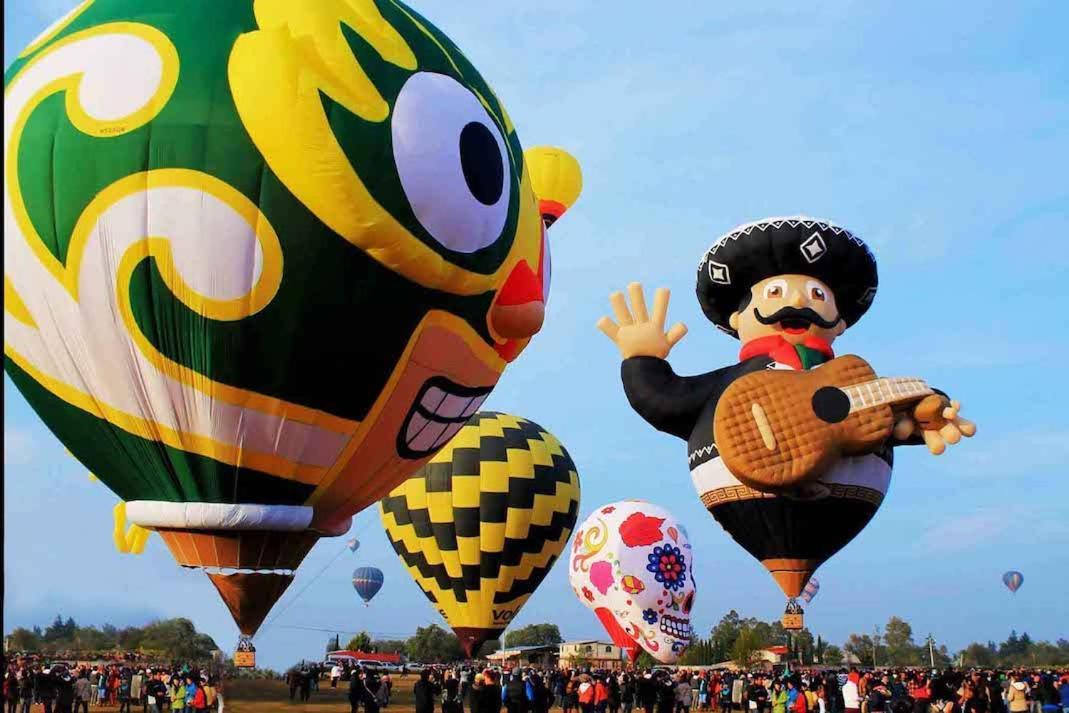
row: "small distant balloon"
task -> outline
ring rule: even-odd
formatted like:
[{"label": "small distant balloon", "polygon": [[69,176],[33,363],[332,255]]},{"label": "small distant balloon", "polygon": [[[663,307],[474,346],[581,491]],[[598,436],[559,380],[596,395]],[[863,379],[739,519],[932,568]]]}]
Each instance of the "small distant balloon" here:
[{"label": "small distant balloon", "polygon": [[820,583],[815,577],[811,577],[800,596],[808,605],[820,590]]},{"label": "small distant balloon", "polygon": [[1006,572],[1002,577],[1002,581],[1009,590],[1014,593],[1018,590],[1023,583],[1023,575],[1018,571],[1011,571]]},{"label": "small distant balloon", "polygon": [[383,585],[384,577],[380,569],[373,567],[362,567],[354,570],[352,579],[353,587],[366,604],[376,595]]},{"label": "small distant balloon", "polygon": [[360,547],[360,541],[356,538],[352,538],[346,543],[350,551],[355,553]]}]

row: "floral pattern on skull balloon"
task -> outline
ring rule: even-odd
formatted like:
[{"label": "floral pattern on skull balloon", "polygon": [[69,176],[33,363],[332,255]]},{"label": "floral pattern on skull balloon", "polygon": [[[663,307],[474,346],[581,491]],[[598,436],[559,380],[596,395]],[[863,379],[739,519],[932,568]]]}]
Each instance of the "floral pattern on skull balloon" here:
[{"label": "floral pattern on skull balloon", "polygon": [[569,566],[570,583],[580,601],[595,613],[614,642],[626,650],[634,661],[642,648],[661,663],[674,664],[689,644],[691,637],[691,612],[695,595],[693,552],[684,527],[665,509],[644,501],[631,500],[614,503],[598,509],[577,528],[571,551]]}]

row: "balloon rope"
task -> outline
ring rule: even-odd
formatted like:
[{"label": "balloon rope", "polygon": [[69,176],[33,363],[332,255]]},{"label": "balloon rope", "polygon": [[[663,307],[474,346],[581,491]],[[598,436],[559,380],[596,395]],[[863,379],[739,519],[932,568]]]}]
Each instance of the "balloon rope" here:
[{"label": "balloon rope", "polygon": [[[258,633],[262,634],[265,631],[280,618],[282,614],[289,609],[291,605],[295,602],[331,567],[342,554],[349,550],[348,545],[346,543],[334,557],[330,559],[327,563],[294,597],[290,598],[283,608],[275,614],[263,625]],[[363,533],[369,523],[368,518],[364,521],[354,534],[359,535]]]}]

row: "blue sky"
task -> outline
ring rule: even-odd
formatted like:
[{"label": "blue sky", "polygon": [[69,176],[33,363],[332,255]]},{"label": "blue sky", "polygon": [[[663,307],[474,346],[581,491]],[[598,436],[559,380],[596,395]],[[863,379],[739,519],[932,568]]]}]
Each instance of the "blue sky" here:
[{"label": "blue sky", "polygon": [[[584,166],[585,190],[580,202],[552,231],[554,274],[547,326],[502,380],[486,407],[521,414],[552,430],[570,450],[583,478],[582,514],[619,497],[646,498],[667,507],[689,526],[699,569],[696,626],[705,632],[730,607],[763,619],[779,616],[784,598],[771,579],[704,511],[690,483],[683,443],[649,429],[630,409],[621,390],[616,350],[594,327],[611,291],[634,279],[673,290],[670,318],[686,321],[691,331],[670,357],[678,373],[696,373],[733,362],[738,344],[707,324],[692,294],[695,265],[713,239],[739,222],[798,212],[834,219],[868,240],[880,260],[880,294],[866,318],[836,343],[839,353],[861,353],[883,373],[919,375],[961,399],[980,434],[939,459],[917,449],[899,452],[889,497],[869,528],[818,572],[823,590],[806,614],[810,628],[836,643],[898,614],[953,649],[975,640],[1003,640],[1013,627],[1039,638],[1069,637],[1069,480],[1069,421],[1062,368],[1069,345],[1064,307],[1069,274],[1069,55],[1064,48],[1069,4],[1029,2],[880,2],[647,4],[550,1],[530,3],[422,1],[414,5],[458,43],[507,105],[525,145],[558,144],[571,150]],[[115,498],[68,457],[5,377],[5,627],[48,621],[59,611],[85,623],[136,624],[157,616],[188,616],[225,648],[233,647],[237,631],[206,577],[179,569],[157,538],[140,558],[118,555],[110,542],[110,514]],[[261,661],[276,667],[320,653],[327,634],[285,627],[323,627],[400,636],[439,618],[400,566],[371,510],[355,518],[363,549],[338,556],[343,539],[321,541],[278,608],[286,611],[256,637]],[[599,635],[599,623],[575,599],[559,566],[520,613],[516,625],[553,620],[568,638]],[[4,64],[68,5],[61,0],[5,2]],[[356,565],[381,566],[387,583],[370,609],[359,605],[348,580]],[[999,576],[1010,567],[1023,571],[1026,583],[1014,597],[1003,588]]]}]

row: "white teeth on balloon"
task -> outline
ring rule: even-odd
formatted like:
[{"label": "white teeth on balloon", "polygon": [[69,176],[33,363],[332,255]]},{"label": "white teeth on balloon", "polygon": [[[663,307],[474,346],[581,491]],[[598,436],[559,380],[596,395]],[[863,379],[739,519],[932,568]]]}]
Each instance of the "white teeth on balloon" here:
[{"label": "white teeth on balloon", "polygon": [[434,448],[436,449],[443,446],[456,435],[457,432],[461,429],[464,424],[461,422],[457,422],[449,425],[438,439],[435,443]]},{"label": "white teeth on balloon", "polygon": [[470,417],[482,406],[488,395],[483,395],[472,400],[462,414],[465,417]]},{"label": "white teeth on balloon", "polygon": [[423,388],[410,411],[403,428],[403,442],[398,443],[401,454],[410,458],[419,458],[436,451],[447,443],[482,405],[489,393],[489,388],[474,388],[458,385],[437,376]]},{"label": "white teeth on balloon", "polygon": [[411,442],[410,446],[414,451],[421,452],[431,451],[448,426],[449,424],[442,422],[429,422],[419,432]]},{"label": "white teeth on balloon", "polygon": [[691,628],[689,619],[681,619],[667,614],[663,614],[660,620],[660,632],[679,639],[689,640],[691,636]]},{"label": "white teeth on balloon", "polygon": [[414,412],[410,417],[405,437],[406,443],[411,444],[424,428],[429,424],[429,420],[425,418],[418,412]]},{"label": "white teeth on balloon", "polygon": [[[436,415],[446,418],[456,418],[461,417],[472,402],[472,398],[467,396],[461,396],[453,394],[446,396],[435,411]],[[422,405],[427,409],[427,399],[424,398]]]},{"label": "white teeth on balloon", "polygon": [[434,413],[438,413],[438,409],[442,406],[443,402],[447,398],[447,394],[438,387],[430,387],[423,396],[420,401],[420,405],[427,411]]}]

